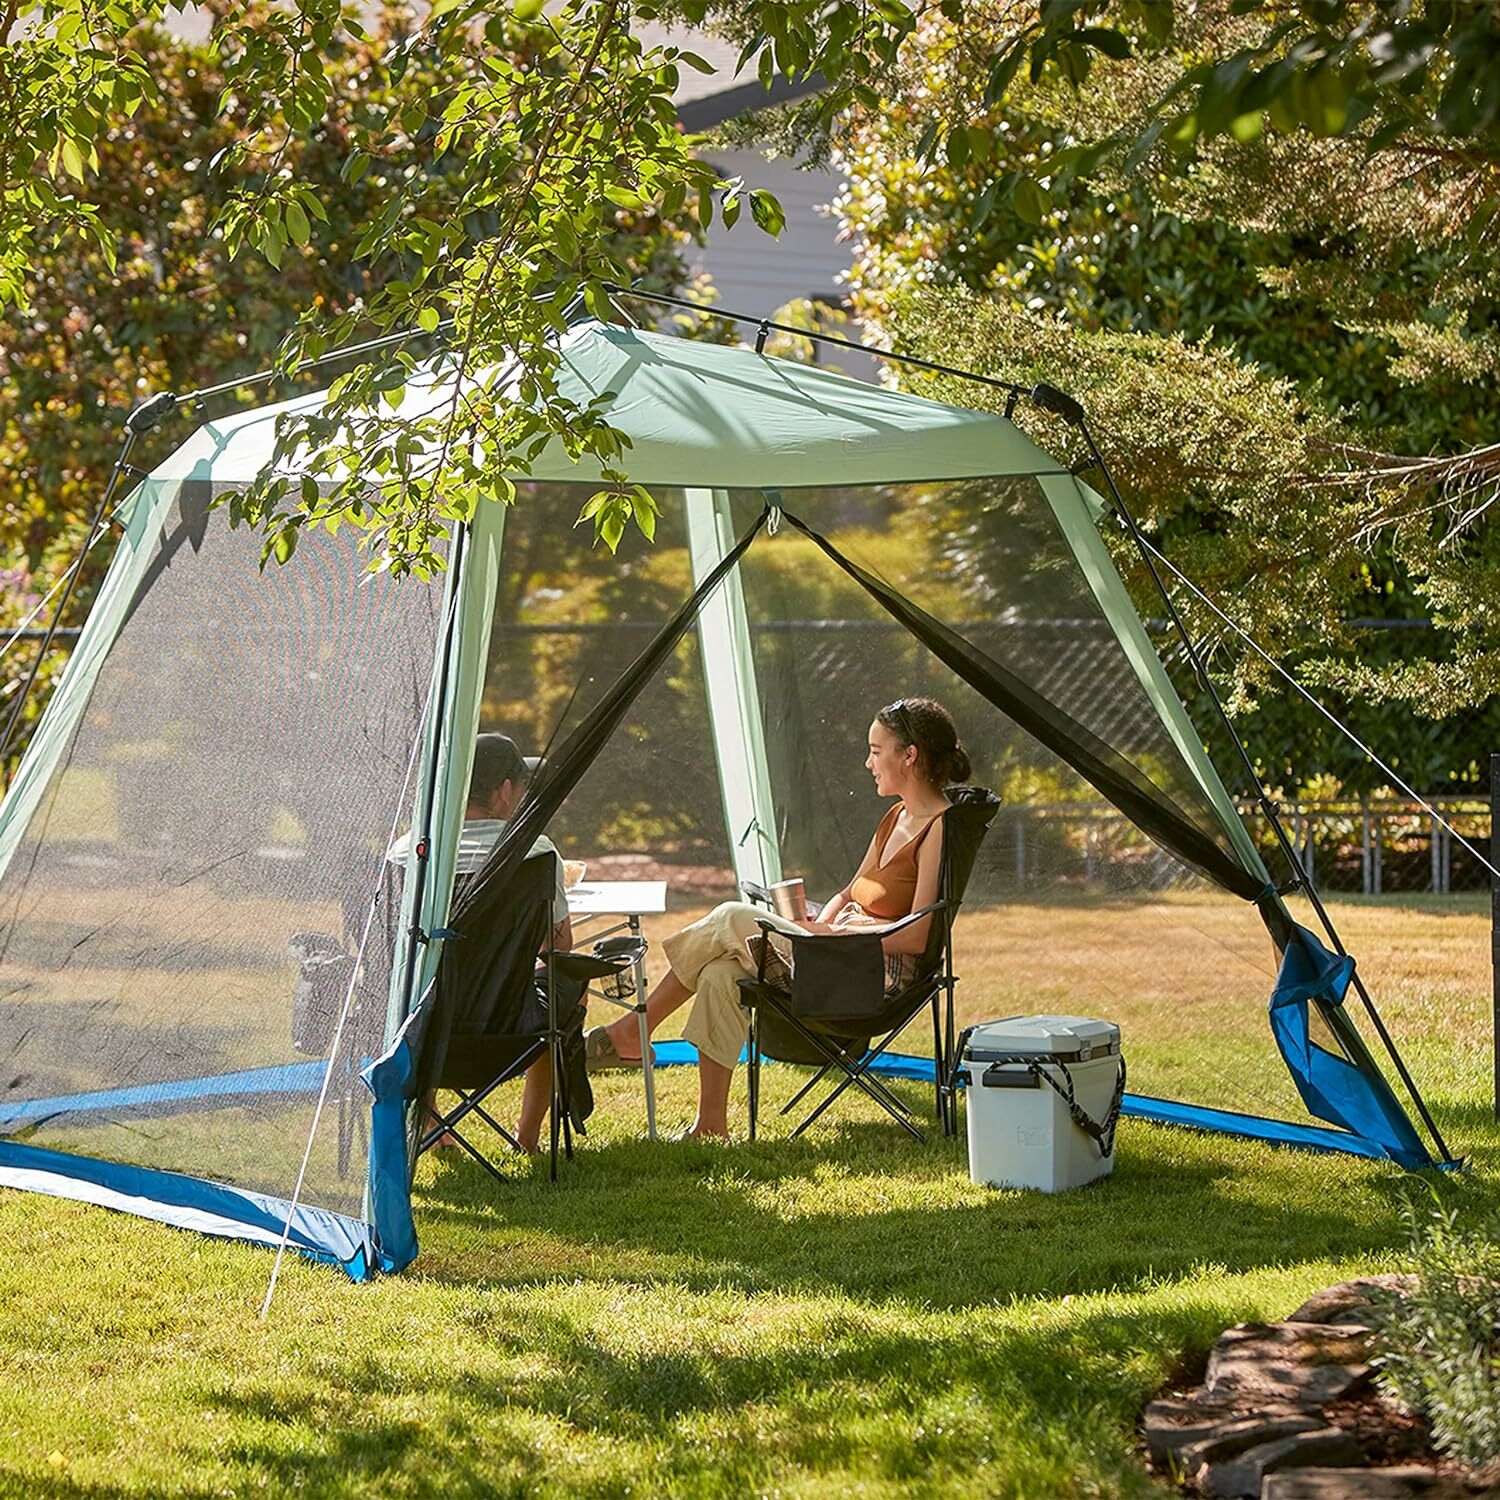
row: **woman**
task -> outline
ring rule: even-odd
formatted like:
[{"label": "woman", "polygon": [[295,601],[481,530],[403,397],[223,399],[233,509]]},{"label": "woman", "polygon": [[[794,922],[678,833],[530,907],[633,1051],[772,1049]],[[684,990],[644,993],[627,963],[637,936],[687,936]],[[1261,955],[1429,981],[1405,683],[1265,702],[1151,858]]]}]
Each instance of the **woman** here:
[{"label": "woman", "polygon": [[[825,905],[817,922],[792,923],[746,903],[726,903],[663,943],[670,970],[648,998],[647,1019],[651,1030],[696,994],[696,1002],[683,1034],[699,1051],[699,1104],[690,1136],[728,1138],[727,1107],[733,1071],[748,1035],[748,1015],[739,1002],[738,979],[756,971],[746,940],[759,937],[763,920],[785,931],[836,934],[883,927],[937,900],[942,841],[941,814],[951,805],[943,788],[967,781],[972,768],[949,713],[931,698],[901,699],[879,711],[869,728],[867,765],[879,796],[899,799],[878,825],[855,877]],[[640,1066],[639,1031],[634,1016],[588,1033],[587,1056],[591,1070]],[[882,937],[890,986],[905,983],[927,942],[930,915]]]}]

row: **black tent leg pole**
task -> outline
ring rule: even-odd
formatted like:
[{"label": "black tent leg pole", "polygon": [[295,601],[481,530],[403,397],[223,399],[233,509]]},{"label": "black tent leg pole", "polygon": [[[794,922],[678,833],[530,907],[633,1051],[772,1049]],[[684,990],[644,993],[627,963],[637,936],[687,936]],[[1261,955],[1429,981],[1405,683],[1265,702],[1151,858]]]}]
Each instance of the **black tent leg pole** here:
[{"label": "black tent leg pole", "polygon": [[[1062,398],[1072,410],[1040,402],[1073,422],[1083,436],[1092,457],[1104,479],[1117,512],[1148,569],[1197,676],[1235,746],[1284,855],[1339,955],[1347,955],[1347,950],[1279,816],[1207,672],[1206,666],[1165,584],[1136,521],[1119,490],[1081,411],[1067,396]],[[1395,1068],[1444,1161],[1453,1160],[1444,1139],[1357,972],[1352,983]]]},{"label": "black tent leg pole", "polygon": [[[1491,875],[1492,1020],[1492,1041],[1494,1064],[1494,1108],[1496,1120],[1500,1120],[1500,876]],[[1491,785],[1491,865],[1500,869],[1500,753],[1492,753],[1490,760]]]}]

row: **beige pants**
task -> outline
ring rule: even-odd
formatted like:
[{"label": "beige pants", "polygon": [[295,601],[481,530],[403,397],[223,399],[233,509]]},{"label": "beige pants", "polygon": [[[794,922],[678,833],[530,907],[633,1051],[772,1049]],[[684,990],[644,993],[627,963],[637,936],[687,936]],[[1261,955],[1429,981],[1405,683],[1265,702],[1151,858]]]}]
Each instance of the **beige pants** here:
[{"label": "beige pants", "polygon": [[746,903],[723,903],[704,917],[663,942],[663,951],[676,977],[696,999],[683,1034],[705,1056],[730,1069],[736,1065],[749,1034],[749,1015],[740,1003],[739,978],[756,973],[745,939],[759,935],[759,921],[768,921],[782,931],[795,932],[799,928],[762,908]]}]

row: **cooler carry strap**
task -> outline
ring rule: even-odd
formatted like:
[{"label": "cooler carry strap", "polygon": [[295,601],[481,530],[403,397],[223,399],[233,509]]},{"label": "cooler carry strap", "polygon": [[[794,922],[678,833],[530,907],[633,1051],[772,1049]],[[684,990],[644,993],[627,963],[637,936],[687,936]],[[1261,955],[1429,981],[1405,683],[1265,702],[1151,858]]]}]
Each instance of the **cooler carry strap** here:
[{"label": "cooler carry strap", "polygon": [[[1034,1078],[1045,1082],[1063,1099],[1073,1123],[1095,1141],[1103,1159],[1108,1159],[1113,1153],[1115,1133],[1126,1085],[1126,1062],[1120,1054],[1115,1085],[1110,1105],[1102,1121],[1095,1121],[1077,1102],[1071,1073],[1066,1063],[1056,1061],[1044,1062],[1033,1056],[1017,1055],[993,1058],[981,1081],[983,1087],[1015,1086],[1006,1081],[1017,1075],[1007,1075],[1001,1070],[1008,1065],[1024,1066]],[[1062,1075],[1061,1083],[1049,1070],[1055,1067]]]}]

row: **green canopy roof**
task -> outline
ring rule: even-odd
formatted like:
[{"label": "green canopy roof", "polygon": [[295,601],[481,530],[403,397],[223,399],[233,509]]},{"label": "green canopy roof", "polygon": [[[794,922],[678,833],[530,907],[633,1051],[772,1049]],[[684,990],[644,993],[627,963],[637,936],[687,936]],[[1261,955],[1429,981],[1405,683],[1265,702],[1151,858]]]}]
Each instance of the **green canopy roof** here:
[{"label": "green canopy roof", "polygon": [[[1009,474],[1058,474],[1066,471],[1001,416],[946,405],[858,381],[839,373],[731,347],[589,322],[573,327],[560,341],[562,393],[579,404],[611,392],[608,421],[632,440],[623,464],[634,482],[659,486],[802,487],[948,479]],[[245,483],[271,463],[278,415],[318,411],[327,398],[324,392],[207,423],[155,473],[158,478]],[[431,373],[412,382],[397,416],[406,419],[439,412],[455,393],[439,362]],[[593,461],[575,463],[555,444],[533,466],[531,478],[592,483],[600,473]]]}]

